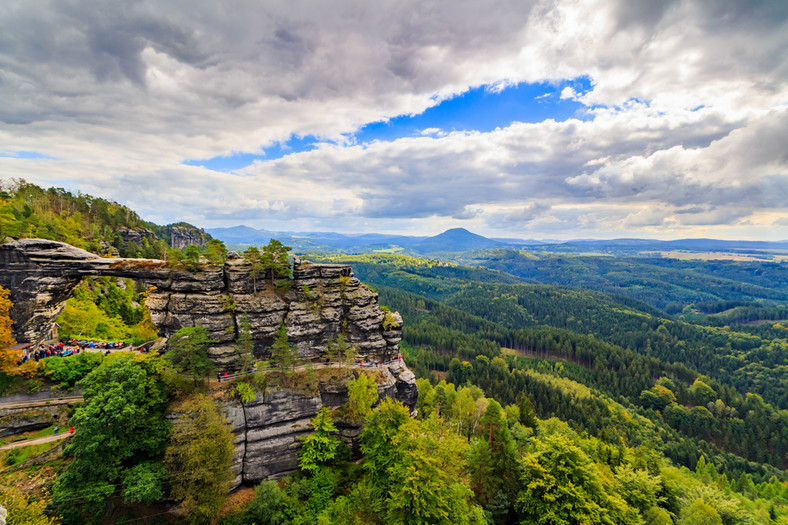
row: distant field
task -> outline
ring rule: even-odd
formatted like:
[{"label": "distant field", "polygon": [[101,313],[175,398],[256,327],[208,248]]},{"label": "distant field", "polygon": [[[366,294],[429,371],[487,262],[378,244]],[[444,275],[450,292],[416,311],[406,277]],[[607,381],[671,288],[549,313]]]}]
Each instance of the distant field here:
[{"label": "distant field", "polygon": [[772,255],[766,255],[762,253],[742,253],[720,252],[700,252],[678,251],[659,251],[655,252],[644,252],[644,254],[658,254],[665,258],[669,258],[689,260],[702,260],[706,261],[717,260],[725,260],[751,262],[779,262],[784,260],[788,260],[788,254],[779,252]]}]

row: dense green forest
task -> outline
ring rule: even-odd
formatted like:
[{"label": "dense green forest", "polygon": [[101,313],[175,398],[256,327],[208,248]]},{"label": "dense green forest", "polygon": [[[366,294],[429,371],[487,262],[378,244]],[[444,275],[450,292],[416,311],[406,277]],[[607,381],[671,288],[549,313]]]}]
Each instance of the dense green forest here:
[{"label": "dense green forest", "polygon": [[775,262],[748,262],[681,260],[656,257],[623,257],[545,253],[534,254],[512,250],[496,249],[447,254],[441,259],[469,266],[480,266],[509,273],[535,283],[554,284],[608,292],[634,298],[664,310],[670,314],[680,313],[693,304],[732,301],[744,301],[749,303],[760,299],[766,307],[776,302],[783,304],[788,300],[788,264]]},{"label": "dense green forest", "polygon": [[[767,476],[771,468],[785,469],[788,444],[788,378],[785,373],[788,328],[776,323],[767,334],[675,320],[651,306],[626,297],[562,287],[511,283],[511,277],[494,272],[433,264],[398,256],[330,257],[352,263],[356,275],[378,289],[383,303],[401,312],[405,320],[404,339],[411,347],[412,362],[420,375],[430,377],[431,372],[446,373],[459,384],[468,379],[508,401],[526,385],[514,371],[550,368],[552,373],[580,382],[645,415],[669,433],[664,452],[679,464],[691,466],[702,451],[715,454],[730,467],[729,476],[756,470]],[[568,401],[564,404],[542,403],[540,416],[555,415],[568,421],[577,420],[577,429],[601,433],[604,423]],[[494,377],[477,358],[506,357],[511,375]],[[475,281],[467,278],[469,272],[484,276]],[[506,285],[494,282],[499,275]],[[560,373],[555,372],[554,364],[559,363]]]}]

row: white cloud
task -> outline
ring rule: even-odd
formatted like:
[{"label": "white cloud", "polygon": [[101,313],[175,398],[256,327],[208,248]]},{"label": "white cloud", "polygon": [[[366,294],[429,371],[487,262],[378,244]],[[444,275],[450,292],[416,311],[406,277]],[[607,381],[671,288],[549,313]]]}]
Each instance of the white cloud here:
[{"label": "white cloud", "polygon": [[[788,217],[788,163],[785,150],[788,64],[785,2],[710,2],[508,1],[469,3],[382,2],[373,6],[317,1],[298,4],[269,2],[91,2],[54,0],[48,3],[6,2],[0,13],[0,140],[4,150],[40,152],[52,159],[0,158],[0,176],[72,187],[125,202],[157,222],[186,219],[205,226],[246,222],[257,226],[416,231],[461,224],[486,233],[516,234],[525,226],[531,232],[654,232],[692,234],[694,227],[725,225],[724,235],[781,236],[773,226]],[[580,94],[567,87],[561,95],[587,103],[592,120],[517,124],[488,133],[424,130],[421,136],[365,145],[348,143],[347,135],[369,122],[418,113],[448,97],[485,84],[493,92],[519,82],[556,81],[585,75],[592,79],[593,89]],[[242,152],[255,152],[293,135],[313,135],[336,142],[227,175],[185,165],[181,161]]]}]

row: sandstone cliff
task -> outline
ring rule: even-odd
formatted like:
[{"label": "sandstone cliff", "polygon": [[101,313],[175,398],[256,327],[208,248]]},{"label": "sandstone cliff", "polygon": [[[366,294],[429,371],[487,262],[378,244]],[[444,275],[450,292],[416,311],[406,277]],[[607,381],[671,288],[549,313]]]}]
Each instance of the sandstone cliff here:
[{"label": "sandstone cliff", "polygon": [[[232,257],[222,266],[204,265],[196,272],[169,267],[166,262],[157,260],[104,258],[63,243],[37,239],[23,239],[0,246],[0,284],[11,291],[14,334],[18,341],[38,341],[46,335],[70,294],[84,276],[108,276],[128,277],[155,287],[148,294],[147,302],[153,321],[165,337],[183,327],[203,326],[215,342],[209,349],[210,356],[222,369],[233,370],[235,362],[234,344],[244,315],[248,313],[256,358],[268,356],[276,329],[284,322],[290,341],[303,359],[322,359],[327,342],[342,334],[363,360],[385,361],[399,353],[402,320],[398,313],[381,312],[377,295],[355,278],[349,266],[314,264],[295,258],[291,287],[284,290],[271,286],[271,275],[252,276],[249,264],[240,258]],[[234,471],[237,485],[280,478],[298,469],[299,437],[311,432],[309,424],[322,406],[336,408],[348,402],[347,379],[321,383],[315,393],[272,388],[246,404],[228,396],[222,406],[235,434]],[[374,369],[380,378],[378,392],[380,398],[389,397],[401,401],[413,411],[418,394],[414,375],[401,361],[396,360]],[[34,418],[8,413],[5,426],[14,431],[50,422],[55,415],[48,412]],[[337,420],[340,437],[357,451],[357,438],[361,430],[360,421]]]},{"label": "sandstone cliff", "polygon": [[[301,446],[299,438],[311,433],[310,423],[322,406],[337,408],[348,401],[348,380],[335,383],[321,384],[317,394],[274,389],[265,395],[258,394],[250,403],[242,403],[235,399],[224,403],[223,408],[235,435],[235,450],[233,470],[236,476],[235,484],[254,484],[264,480],[282,478],[298,469],[298,456]],[[400,360],[380,369],[385,378],[378,388],[379,398],[389,397],[401,402],[413,410],[417,399],[417,392],[414,375]],[[346,420],[340,418],[336,422],[340,437],[357,453],[358,447],[358,437],[362,429],[360,421]]]},{"label": "sandstone cliff", "polygon": [[11,290],[13,330],[17,341],[38,342],[46,337],[65,302],[83,277],[105,275],[131,278],[155,287],[148,295],[147,304],[151,311],[151,317],[163,337],[168,337],[182,327],[199,326],[206,328],[215,342],[208,351],[220,369],[233,370],[235,360],[234,346],[242,316],[247,313],[250,319],[255,355],[264,358],[269,351],[277,328],[284,322],[290,340],[302,358],[320,358],[328,341],[344,332],[347,343],[356,347],[361,359],[385,360],[399,352],[402,319],[399,315],[380,311],[377,295],[354,278],[350,266],[315,264],[295,259],[292,286],[284,292],[269,284],[270,276],[252,277],[248,264],[242,259],[230,259],[222,266],[205,264],[196,272],[169,267],[166,262],[157,260],[103,258],[64,243],[38,239],[21,239],[0,246],[0,285]]}]

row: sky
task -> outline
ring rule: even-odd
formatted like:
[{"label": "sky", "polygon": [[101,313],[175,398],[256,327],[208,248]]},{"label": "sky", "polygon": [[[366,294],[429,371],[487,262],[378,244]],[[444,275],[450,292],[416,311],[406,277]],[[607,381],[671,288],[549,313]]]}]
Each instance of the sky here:
[{"label": "sky", "polygon": [[241,225],[280,231],[379,232],[430,236],[455,226],[493,237],[568,239],[629,237],[788,240],[788,2],[780,0],[391,1],[156,1],[4,0],[0,6],[0,176],[92,194],[123,203],[159,225],[184,220],[205,228]]}]

